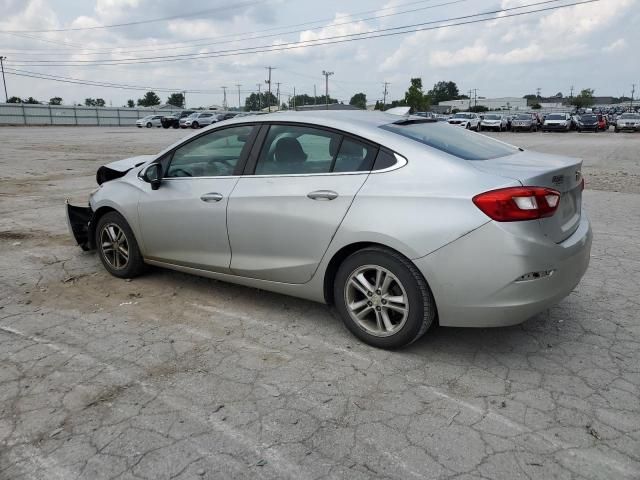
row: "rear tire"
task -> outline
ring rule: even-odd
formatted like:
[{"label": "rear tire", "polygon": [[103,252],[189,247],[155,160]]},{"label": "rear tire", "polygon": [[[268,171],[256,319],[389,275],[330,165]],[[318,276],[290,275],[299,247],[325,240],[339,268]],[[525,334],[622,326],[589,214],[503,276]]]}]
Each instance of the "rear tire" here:
[{"label": "rear tire", "polygon": [[199,123],[197,122],[193,122],[192,124],[192,128],[194,129],[198,129],[199,127]]},{"label": "rear tire", "polygon": [[107,213],[100,218],[96,227],[96,236],[95,241],[100,259],[108,273],[120,278],[133,278],[143,273],[145,266],[140,250],[132,230],[122,215],[113,211]]},{"label": "rear tire", "polygon": [[419,270],[407,259],[398,253],[381,247],[369,247],[356,252],[342,262],[334,279],[334,293],[335,305],[346,327],[358,338],[374,347],[390,349],[402,347],[415,341],[424,334],[436,318],[436,305],[429,287]]},{"label": "rear tire", "polygon": [[151,128],[152,127],[152,123],[150,122],[149,121],[146,125],[147,128]]}]

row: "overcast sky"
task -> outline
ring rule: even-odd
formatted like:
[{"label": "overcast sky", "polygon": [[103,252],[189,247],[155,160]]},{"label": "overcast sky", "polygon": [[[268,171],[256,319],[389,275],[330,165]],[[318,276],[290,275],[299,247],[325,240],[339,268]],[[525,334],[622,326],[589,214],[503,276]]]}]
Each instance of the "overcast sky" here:
[{"label": "overcast sky", "polygon": [[[362,41],[273,52],[149,64],[98,66],[42,66],[42,60],[68,61],[146,57],[225,50],[316,39],[435,21],[535,3],[543,0],[320,0],[251,0],[191,2],[171,0],[0,0],[0,54],[8,57],[4,67],[95,81],[216,92],[186,95],[189,106],[205,106],[222,103],[221,85],[229,86],[228,105],[238,105],[237,83],[241,84],[243,105],[246,91],[257,90],[258,82],[265,88],[266,66],[273,65],[273,88],[280,81],[283,101],[292,92],[313,94],[314,83],[320,95],[324,90],[323,69],[336,72],[330,79],[330,95],[347,102],[353,93],[363,91],[371,104],[382,97],[382,82],[389,81],[390,99],[402,98],[411,77],[421,77],[426,90],[439,80],[455,80],[463,93],[475,87],[480,96],[521,96],[541,89],[542,95],[569,94],[569,89],[594,88],[596,95],[630,95],[632,83],[640,84],[640,0],[608,0],[530,15]],[[42,100],[61,95],[65,103],[84,102],[85,97],[100,97],[118,107],[145,92],[77,85],[6,75],[9,96],[32,97]],[[12,31],[91,27],[179,16],[185,17],[115,28],[41,33],[6,33]],[[168,93],[159,94],[164,102]],[[560,4],[578,0],[561,0]]]}]

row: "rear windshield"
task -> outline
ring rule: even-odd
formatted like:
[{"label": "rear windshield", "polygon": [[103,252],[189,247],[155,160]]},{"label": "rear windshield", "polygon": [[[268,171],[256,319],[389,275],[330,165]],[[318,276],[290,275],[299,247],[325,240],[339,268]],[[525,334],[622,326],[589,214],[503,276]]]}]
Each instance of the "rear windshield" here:
[{"label": "rear windshield", "polygon": [[383,125],[380,128],[397,134],[452,155],[467,160],[485,160],[510,155],[518,152],[517,148],[495,140],[483,135],[467,131],[445,123],[432,122],[432,123],[394,124]]},{"label": "rear windshield", "polygon": [[563,120],[566,118],[562,115],[558,114],[551,114],[546,117],[549,120]]},{"label": "rear windshield", "polygon": [[518,116],[517,114],[515,118],[518,120],[531,120],[531,116],[526,114],[519,114]]},{"label": "rear windshield", "polygon": [[489,114],[484,116],[484,119],[494,120],[498,120],[502,117],[499,115],[493,114]]}]

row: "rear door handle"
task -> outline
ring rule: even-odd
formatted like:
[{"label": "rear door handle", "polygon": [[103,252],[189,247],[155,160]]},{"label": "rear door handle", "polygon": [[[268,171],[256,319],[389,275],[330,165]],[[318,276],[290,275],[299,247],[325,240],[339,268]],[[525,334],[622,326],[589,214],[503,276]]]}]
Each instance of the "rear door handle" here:
[{"label": "rear door handle", "polygon": [[200,198],[202,201],[207,202],[218,202],[223,199],[223,195],[219,193],[213,192],[211,193],[203,194]]},{"label": "rear door handle", "polygon": [[317,190],[307,194],[307,197],[314,200],[332,200],[338,197],[338,193],[330,190]]}]

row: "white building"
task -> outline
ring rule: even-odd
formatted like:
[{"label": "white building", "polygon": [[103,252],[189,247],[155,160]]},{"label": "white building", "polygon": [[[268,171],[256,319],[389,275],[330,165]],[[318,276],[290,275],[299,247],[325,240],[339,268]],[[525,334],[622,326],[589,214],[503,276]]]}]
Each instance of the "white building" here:
[{"label": "white building", "polygon": [[528,110],[526,98],[514,97],[488,98],[479,97],[476,99],[465,99],[445,101],[439,103],[438,105],[450,107],[450,109],[466,110],[475,105],[483,106],[491,110],[510,110],[514,111],[523,110]]}]

